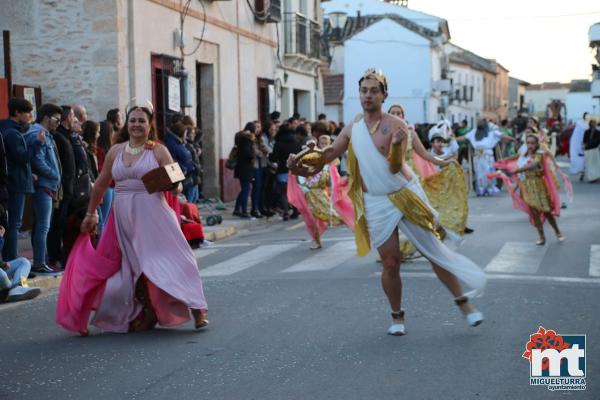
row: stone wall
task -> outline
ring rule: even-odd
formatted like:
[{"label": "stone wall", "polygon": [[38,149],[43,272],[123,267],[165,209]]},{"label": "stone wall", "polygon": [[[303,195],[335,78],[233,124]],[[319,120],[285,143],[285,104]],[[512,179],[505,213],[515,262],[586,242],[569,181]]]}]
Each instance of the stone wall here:
[{"label": "stone wall", "polygon": [[54,102],[60,104],[80,103],[87,106],[90,119],[103,120],[108,109],[119,106],[119,90],[124,82],[120,82],[118,32],[122,28],[122,18],[118,19],[121,8],[119,0],[0,0],[0,26],[11,31],[11,48],[13,83],[34,86],[42,86],[43,102]]}]

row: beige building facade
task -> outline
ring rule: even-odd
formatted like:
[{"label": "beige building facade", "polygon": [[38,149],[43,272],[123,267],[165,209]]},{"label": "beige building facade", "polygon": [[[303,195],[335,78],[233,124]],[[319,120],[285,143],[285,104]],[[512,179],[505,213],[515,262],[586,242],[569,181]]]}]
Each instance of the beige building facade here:
[{"label": "beige building facade", "polygon": [[237,194],[237,185],[230,170],[224,169],[224,162],[233,143],[234,134],[248,121],[266,120],[272,110],[281,110],[283,119],[295,112],[314,120],[317,106],[322,103],[318,70],[318,39],[320,23],[320,1],[290,0],[282,1],[132,0],[30,0],[22,1],[0,0],[0,26],[11,31],[12,83],[42,87],[43,101],[64,104],[80,103],[86,105],[91,119],[103,120],[108,109],[119,107],[122,111],[132,101],[142,105],[148,100],[154,104],[158,130],[164,130],[174,113],[182,112],[193,117],[203,132],[204,170],[204,196],[221,196],[228,200]]}]

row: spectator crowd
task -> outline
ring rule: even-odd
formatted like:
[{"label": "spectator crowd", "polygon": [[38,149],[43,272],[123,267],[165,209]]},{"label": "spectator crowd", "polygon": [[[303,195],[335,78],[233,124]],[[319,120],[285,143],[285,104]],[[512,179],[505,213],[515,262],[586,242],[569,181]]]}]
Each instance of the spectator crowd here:
[{"label": "spectator crowd", "polygon": [[[105,156],[124,124],[124,114],[117,108],[108,111],[104,121],[90,121],[84,105],[61,106],[49,103],[41,106],[32,121],[33,105],[24,99],[12,98],[9,102],[9,118],[0,122],[0,246],[2,258],[0,265],[0,301],[14,301],[30,299],[39,295],[40,289],[27,286],[27,278],[37,275],[59,275],[63,272],[69,250],[78,234],[82,211],[86,207],[92,187],[103,167]],[[297,114],[283,120],[280,112],[274,110],[267,121],[250,121],[234,136],[234,144],[225,163],[239,182],[240,189],[232,215],[243,219],[280,217],[283,221],[298,218],[300,212],[288,203],[287,187],[289,177],[286,162],[291,153],[299,153],[309,140],[327,136],[333,141],[345,125],[327,120],[326,114],[320,114],[317,121],[311,122]],[[202,187],[203,170],[201,133],[190,116],[175,114],[170,116],[169,126],[164,132],[158,131],[158,140],[164,144],[185,174],[182,196],[172,198],[166,195],[167,201],[179,218],[185,237],[193,247],[206,243],[197,204],[203,200]],[[557,155],[568,155],[573,124],[562,125],[561,121],[548,121],[546,137],[556,143],[552,151]],[[511,121],[499,121],[498,126],[502,133],[519,139],[529,129],[540,129],[538,121],[523,115]],[[111,209],[114,190],[108,189],[98,210],[100,234]],[[591,121],[585,135],[585,149],[596,148],[600,145],[600,132],[596,127],[595,121]],[[26,231],[31,231],[32,261],[19,256],[19,237]],[[428,133],[433,124],[418,124],[411,126],[424,144],[429,149]],[[456,137],[464,136],[472,129],[465,120],[452,126]],[[517,151],[514,144],[506,143],[499,150],[499,157],[509,157]],[[462,141],[457,160],[464,165],[468,152],[468,144]],[[338,168],[340,175],[347,175],[345,156],[341,156]]]}]

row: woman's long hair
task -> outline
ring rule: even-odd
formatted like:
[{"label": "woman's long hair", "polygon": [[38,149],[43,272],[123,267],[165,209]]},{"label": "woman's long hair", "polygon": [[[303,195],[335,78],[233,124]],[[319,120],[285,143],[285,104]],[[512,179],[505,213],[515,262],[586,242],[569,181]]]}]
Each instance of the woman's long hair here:
[{"label": "woman's long hair", "polygon": [[109,150],[113,142],[112,143],[114,133],[113,124],[108,121],[101,121],[100,124],[100,135],[97,142],[97,146],[103,149],[105,153]]},{"label": "woman's long hair", "polygon": [[96,153],[97,143],[96,134],[97,130],[98,132],[99,125],[96,121],[87,120],[82,126],[82,138],[85,143],[87,143],[88,147],[94,155]]},{"label": "woman's long hair", "polygon": [[132,112],[137,110],[141,110],[147,115],[150,126],[150,131],[148,136],[148,140],[156,140],[157,138],[155,125],[153,117],[153,113],[146,107],[134,107],[127,113],[123,127],[115,136],[114,144],[127,142],[129,140],[128,123],[129,117]]}]

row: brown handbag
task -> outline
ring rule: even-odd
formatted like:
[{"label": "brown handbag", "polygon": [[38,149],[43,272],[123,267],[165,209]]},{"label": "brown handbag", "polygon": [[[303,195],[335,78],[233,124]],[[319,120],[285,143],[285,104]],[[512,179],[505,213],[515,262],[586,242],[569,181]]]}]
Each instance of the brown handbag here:
[{"label": "brown handbag", "polygon": [[170,191],[175,188],[177,184],[185,180],[185,176],[178,163],[175,162],[152,170],[142,176],[142,180],[147,191],[150,194],[158,192]]}]

